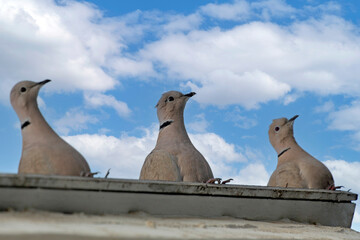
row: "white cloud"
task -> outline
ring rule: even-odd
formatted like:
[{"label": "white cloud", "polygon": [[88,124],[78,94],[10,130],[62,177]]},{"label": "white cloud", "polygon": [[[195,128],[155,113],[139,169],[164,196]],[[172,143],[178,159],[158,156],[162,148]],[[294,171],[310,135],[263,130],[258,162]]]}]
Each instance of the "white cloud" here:
[{"label": "white cloud", "polygon": [[329,126],[330,130],[331,129],[337,130],[360,131],[360,102],[354,102],[349,106],[344,106],[340,108],[340,110],[332,112],[329,115],[331,122]]},{"label": "white cloud", "polygon": [[346,131],[349,133],[347,137],[346,147],[351,147],[355,150],[360,151],[360,101],[353,101],[350,105],[346,105],[339,107],[339,109],[331,111],[328,116],[330,122],[328,128],[332,130]]},{"label": "white cloud", "polygon": [[114,108],[118,115],[122,117],[126,117],[130,115],[131,114],[131,110],[130,110],[125,102],[119,101],[113,96],[99,93],[85,93],[84,96],[85,102],[88,107],[98,108],[99,107],[105,106],[109,107]]},{"label": "white cloud", "polygon": [[235,180],[230,183],[236,184],[253,185],[261,185],[266,186],[269,178],[269,175],[265,169],[264,165],[260,162],[265,158],[260,151],[247,147],[243,148],[227,142],[220,136],[214,133],[201,133],[199,134],[191,134],[189,135],[194,145],[203,155],[209,163],[213,171],[214,177],[219,177],[225,180],[232,177]]},{"label": "white cloud", "polygon": [[266,170],[264,165],[260,163],[251,163],[239,171],[238,175],[234,178],[234,182],[245,185],[257,185],[266,186],[268,182],[270,176],[268,172]]},{"label": "white cloud", "polygon": [[[128,76],[144,79],[151,77],[159,81],[170,78],[199,91],[197,98],[200,103],[221,106],[232,104],[239,104],[247,108],[257,108],[259,104],[283,98],[286,104],[295,100],[293,92],[311,92],[322,95],[335,94],[346,94],[357,97],[360,90],[360,70],[357,66],[360,61],[360,39],[357,26],[339,17],[329,14],[340,7],[336,4],[325,4],[320,9],[320,17],[297,20],[293,16],[295,10],[283,0],[273,0],[252,2],[246,1],[234,1],[233,3],[217,4],[210,3],[187,15],[137,11],[115,18],[107,18],[94,6],[84,2],[68,1],[58,3],[54,1],[39,0],[15,1],[3,0],[0,4],[0,18],[1,30],[0,49],[1,53],[0,62],[3,67],[0,72],[2,96],[6,96],[15,80],[27,79],[38,80],[49,78],[54,80],[46,91],[67,91],[80,90],[104,92],[115,87],[118,83],[116,76]],[[205,16],[213,18],[234,20],[244,19],[249,21],[227,29],[209,26],[206,31],[200,28]],[[257,15],[267,18],[276,17],[288,17],[291,22],[285,26],[269,22],[252,21],[251,19],[264,19]],[[129,50],[133,42],[137,43],[135,50]],[[313,11],[309,8],[304,8],[302,14]],[[143,41],[150,33],[151,37],[147,41]]]},{"label": "white cloud", "polygon": [[328,101],[323,104],[323,105],[315,107],[314,110],[317,113],[327,113],[333,111],[335,107],[334,103],[332,101]]},{"label": "white cloud", "polygon": [[209,123],[205,118],[205,115],[203,114],[199,114],[195,116],[195,118],[196,120],[187,124],[188,129],[196,132],[200,132],[201,133],[206,132],[207,129],[210,124]]},{"label": "white cloud", "polygon": [[302,9],[293,7],[284,0],[265,0],[255,1],[235,0],[231,3],[225,3],[217,4],[211,3],[200,7],[199,12],[204,15],[215,19],[231,21],[239,21],[252,20],[252,19],[269,21],[274,18],[289,18],[292,20],[300,16],[301,17],[330,14],[340,14],[342,10],[341,5],[332,1],[321,4],[309,1]]},{"label": "white cloud", "polygon": [[241,113],[240,109],[237,107],[231,112],[228,111],[225,115],[224,120],[227,121],[233,122],[235,126],[245,129],[249,129],[257,125],[257,120],[253,118],[251,118],[247,116],[243,113]]},{"label": "white cloud", "polygon": [[351,135],[351,139],[355,142],[353,148],[355,149],[353,150],[360,151],[360,130],[359,130],[357,131]]},{"label": "white cloud", "polygon": [[[168,74],[177,79],[194,79],[186,84],[200,93],[196,96],[196,100],[202,103],[219,105],[234,104],[242,104],[249,108],[256,107],[259,102],[264,102],[278,98],[287,93],[291,89],[288,85],[278,81],[264,72],[258,70],[254,63],[255,68],[248,63],[252,60],[256,59],[256,53],[251,59],[251,54],[246,53],[252,41],[251,34],[247,33],[246,27],[238,27],[231,30],[223,32],[218,29],[213,29],[210,31],[194,31],[187,35],[175,35],[166,37],[159,41],[149,45],[143,53],[146,58],[151,58],[162,63],[168,70]],[[265,31],[259,30],[262,36],[270,40],[266,35]],[[261,53],[263,57],[267,53]]]},{"label": "white cloud", "polygon": [[341,5],[338,4],[338,3],[331,1],[327,2],[325,2],[325,3],[313,6],[305,6],[305,12],[316,13],[320,12],[327,13],[341,13],[342,9]]},{"label": "white cloud", "polygon": [[138,77],[152,76],[152,77],[156,76],[156,73],[154,72],[152,63],[149,61],[145,61],[128,58],[114,58],[107,62],[106,66],[111,69],[112,73],[116,75],[123,76],[129,76],[133,77],[140,76]]},{"label": "white cloud", "polygon": [[225,3],[217,4],[211,3],[200,7],[200,11],[203,15],[212,17],[213,18],[221,20],[242,21],[252,19],[258,19],[268,21],[274,18],[278,18],[287,17],[291,19],[294,19],[299,16],[314,16],[314,14],[337,14],[341,13],[342,9],[341,5],[332,1],[321,4],[307,2],[311,5],[306,5],[301,9],[297,9],[286,3],[286,0],[265,0],[255,1],[235,0],[231,3]]},{"label": "white cloud", "polygon": [[284,95],[290,91],[290,87],[286,84],[277,81],[265,73],[260,71],[248,72],[241,74],[237,74],[227,70],[217,70],[208,74],[206,82],[202,87],[189,83],[188,85],[195,91],[199,93],[196,99],[199,103],[216,105],[219,106],[224,106],[230,104],[242,104],[246,109],[257,108],[259,103],[266,102],[270,100],[277,99]]},{"label": "white cloud", "polygon": [[89,163],[92,171],[100,171],[103,177],[109,168],[112,168],[109,177],[116,178],[123,178],[138,179],[142,165],[146,157],[151,151],[154,148],[157,136],[156,131],[152,131],[145,129],[144,130],[145,135],[139,138],[131,136],[125,134],[119,137],[94,134],[94,135],[87,134],[63,137],[67,141],[80,151],[85,157]]},{"label": "white cloud", "polygon": [[40,109],[46,109],[46,105],[43,99],[39,96],[37,98],[37,102]]},{"label": "white cloud", "polygon": [[197,134],[188,134],[193,143],[196,148],[211,162],[215,164],[217,163],[224,162],[224,163],[245,162],[247,161],[246,157],[241,153],[237,151],[236,146],[233,144],[227,143],[223,138],[218,135],[214,133],[201,133]]},{"label": "white cloud", "polygon": [[98,119],[95,117],[85,113],[82,111],[76,108],[75,108],[66,112],[65,116],[55,121],[54,122],[55,129],[60,133],[58,134],[67,135],[72,131],[77,131],[86,130],[88,127],[88,123],[93,124],[98,122]]},{"label": "white cloud", "polygon": [[[352,192],[359,194],[360,192],[360,187],[358,183],[358,181],[360,170],[360,162],[348,162],[344,160],[328,160],[323,163],[329,168],[329,169],[333,175],[335,182],[336,186],[344,186],[346,190],[351,189],[351,193]],[[360,207],[359,209],[360,200],[356,201],[357,206],[355,215],[353,220],[353,224],[355,224],[360,225]]]},{"label": "white cloud", "polygon": [[232,3],[226,3],[218,4],[210,3],[201,7],[200,8],[200,12],[204,15],[209,16],[213,18],[222,20],[241,21],[248,20],[256,17],[267,21],[274,17],[282,17],[297,13],[295,9],[282,0],[253,1],[236,0]]},{"label": "white cloud", "polygon": [[288,94],[284,97],[283,104],[285,105],[289,105],[289,104],[294,102],[299,98],[303,95],[302,94],[298,92],[293,93]]},{"label": "white cloud", "polygon": [[246,156],[238,150],[234,144],[228,143],[221,137],[214,133],[201,133],[197,134],[189,134],[189,136],[194,145],[202,154],[209,163],[213,172],[214,177],[229,178],[233,176],[236,172],[232,164],[246,162],[247,160]]},{"label": "white cloud", "polygon": [[38,1],[4,1],[0,2],[0,17],[1,31],[0,47],[1,55],[0,60],[2,67],[0,78],[11,82],[29,79],[37,81],[47,78],[54,80],[52,84],[46,89],[59,90],[89,89],[104,90],[112,88],[116,83],[114,79],[109,76],[101,69],[102,59],[105,55],[113,51],[121,46],[118,39],[95,22],[101,18],[101,13],[89,5],[68,1],[61,5],[56,5],[55,2],[42,0]]},{"label": "white cloud", "polygon": [[335,184],[340,186],[345,186],[346,189],[351,189],[355,192],[360,193],[360,188],[357,183],[359,175],[360,169],[360,162],[348,162],[344,160],[328,160],[323,162],[329,168],[332,173],[335,180]]},{"label": "white cloud", "polygon": [[191,14],[187,16],[179,15],[170,16],[169,21],[166,25],[165,23],[164,30],[167,32],[172,32],[172,33],[180,31],[187,31],[192,30],[198,28],[202,21],[202,17],[198,14],[194,13],[196,14]]},{"label": "white cloud", "polygon": [[[215,28],[206,31],[200,30],[194,30],[187,33],[181,33],[165,35],[159,40],[149,44],[139,53],[143,58],[158,64],[162,70],[169,78],[176,79],[181,82],[187,82],[187,86],[198,92],[196,100],[204,104],[212,104],[220,106],[231,104],[240,104],[247,108],[259,107],[259,103],[267,102],[285,97],[292,90],[300,94],[307,91],[320,95],[339,94],[348,94],[356,97],[360,89],[360,69],[356,66],[360,59],[360,37],[356,35],[357,27],[335,16],[325,16],[321,18],[294,22],[287,26],[282,26],[271,23],[251,22],[226,30]],[[288,103],[294,100],[288,99]]]},{"label": "white cloud", "polygon": [[295,9],[289,5],[283,0],[265,0],[267,1],[263,1],[255,2],[251,4],[253,9],[258,10],[259,10],[262,18],[266,20],[270,20],[273,17],[278,17],[287,16],[295,13],[297,9]]},{"label": "white cloud", "polygon": [[132,76],[135,72],[145,74],[152,74],[151,63],[138,61],[133,58],[124,57],[121,52],[128,47],[125,41],[132,40],[143,33],[137,27],[129,28],[122,18],[105,18],[95,5],[77,1],[21,0],[14,1],[4,0],[0,2],[0,36],[0,53],[0,63],[2,67],[0,71],[1,89],[0,100],[4,102],[12,86],[18,81],[27,79],[35,81],[39,81],[48,78],[53,80],[52,84],[47,87],[45,91],[69,91],[80,90],[105,91],[113,88],[119,83],[108,72],[115,74],[128,75]]},{"label": "white cloud", "polygon": [[215,4],[211,3],[201,7],[200,10],[202,13],[211,17],[220,19],[225,20],[243,20],[248,18],[250,13],[250,5],[245,1],[234,1],[233,5],[228,3],[220,4]]}]

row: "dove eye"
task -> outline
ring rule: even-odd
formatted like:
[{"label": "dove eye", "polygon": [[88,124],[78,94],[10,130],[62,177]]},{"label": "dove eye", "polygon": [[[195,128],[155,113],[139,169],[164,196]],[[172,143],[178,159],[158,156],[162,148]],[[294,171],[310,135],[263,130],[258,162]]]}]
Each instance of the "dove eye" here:
[{"label": "dove eye", "polygon": [[278,132],[280,129],[279,125],[278,127],[277,125],[274,130],[276,131],[274,132]]},{"label": "dove eye", "polygon": [[174,97],[170,96],[171,97],[168,97],[167,101],[174,101]]},{"label": "dove eye", "polygon": [[23,87],[19,90],[23,93],[24,91],[25,93],[27,89],[24,87]]}]

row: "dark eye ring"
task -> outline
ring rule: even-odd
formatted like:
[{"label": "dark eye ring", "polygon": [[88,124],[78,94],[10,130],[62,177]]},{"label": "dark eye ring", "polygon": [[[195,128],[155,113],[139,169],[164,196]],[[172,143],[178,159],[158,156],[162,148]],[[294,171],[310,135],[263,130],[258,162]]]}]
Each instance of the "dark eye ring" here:
[{"label": "dark eye ring", "polygon": [[169,98],[168,96],[168,101],[174,101],[174,97],[170,96]]},{"label": "dark eye ring", "polygon": [[22,92],[26,92],[27,89],[24,87],[23,87],[19,90]]},{"label": "dark eye ring", "polygon": [[280,128],[279,126],[276,126],[274,130],[277,132],[281,129]]}]

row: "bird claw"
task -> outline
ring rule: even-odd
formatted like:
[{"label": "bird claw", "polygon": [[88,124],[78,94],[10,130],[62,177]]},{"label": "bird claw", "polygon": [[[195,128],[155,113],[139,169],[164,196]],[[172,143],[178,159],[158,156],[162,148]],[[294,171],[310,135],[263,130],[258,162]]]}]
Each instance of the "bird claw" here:
[{"label": "bird claw", "polygon": [[225,184],[228,183],[234,179],[231,178],[229,179],[228,179],[222,182],[221,184]]},{"label": "bird claw", "polygon": [[111,168],[109,168],[104,178],[106,179],[110,173]]},{"label": "bird claw", "polygon": [[221,178],[212,178],[206,181],[207,184],[225,184],[233,180],[232,178],[228,179],[224,181],[223,182]]},{"label": "bird claw", "polygon": [[86,172],[81,172],[80,175],[82,177],[93,177],[95,175],[100,173],[101,172],[96,172],[92,173],[90,172],[84,173]]},{"label": "bird claw", "polygon": [[219,184],[221,184],[221,180],[223,179],[220,178],[212,178],[206,181],[207,184],[216,184],[216,182]]},{"label": "bird claw", "polygon": [[329,186],[327,190],[331,190],[335,191],[335,190],[343,188],[345,186],[336,186],[332,185],[330,186]]}]

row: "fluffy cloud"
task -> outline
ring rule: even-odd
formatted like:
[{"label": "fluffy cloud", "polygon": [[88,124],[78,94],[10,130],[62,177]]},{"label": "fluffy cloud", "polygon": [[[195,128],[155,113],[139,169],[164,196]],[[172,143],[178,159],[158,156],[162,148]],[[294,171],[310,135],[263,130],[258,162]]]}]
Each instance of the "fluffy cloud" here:
[{"label": "fluffy cloud", "polygon": [[95,117],[85,113],[82,111],[76,108],[67,111],[65,115],[65,116],[59,119],[54,122],[54,126],[56,130],[60,134],[64,135],[68,135],[72,130],[77,131],[85,130],[88,128],[88,124],[93,124],[98,122],[98,119]]},{"label": "fluffy cloud", "polygon": [[[59,3],[51,0],[6,1],[0,2],[0,34],[5,37],[0,39],[1,63],[3,67],[0,73],[2,91],[7,93],[16,80],[25,79],[39,80],[49,78],[55,80],[47,91],[68,91],[79,90],[104,92],[115,87],[118,83],[116,77],[134,77],[141,79],[152,77],[159,81],[170,78],[199,92],[196,100],[201,103],[222,106],[230,104],[239,104],[247,108],[256,108],[262,103],[283,98],[285,105],[295,100],[299,93],[309,91],[320,95],[331,94],[346,94],[357,96],[360,89],[360,69],[356,66],[360,60],[360,39],[357,26],[331,14],[340,10],[338,5],[330,4],[299,10],[295,10],[284,1],[274,0],[252,2],[246,1],[235,1],[231,3],[217,4],[211,3],[203,6],[193,13],[186,15],[138,11],[114,18],[106,18],[96,7],[85,2],[67,1]],[[203,26],[202,22],[206,17],[234,21],[233,27],[223,29],[219,26]],[[285,26],[274,23],[257,21],[274,17],[290,18],[289,24]],[[317,11],[323,13],[314,18],[306,18],[306,13]]]},{"label": "fluffy cloud", "polygon": [[341,106],[340,108],[329,113],[328,120],[329,118],[330,123],[328,128],[332,130],[346,131],[349,132],[350,138],[348,138],[352,141],[348,141],[347,146],[352,146],[356,150],[360,150],[360,101],[354,101],[349,105]]},{"label": "fluffy cloud", "polygon": [[296,9],[285,3],[287,2],[283,0],[267,0],[265,1],[255,2],[251,4],[253,9],[259,11],[260,16],[265,20],[269,20],[273,17],[279,17],[290,16],[296,12]]},{"label": "fluffy cloud", "polygon": [[131,114],[131,110],[130,110],[125,102],[119,101],[113,96],[99,93],[86,93],[85,95],[84,93],[85,104],[89,107],[98,108],[104,106],[114,108],[118,115],[122,117],[126,117],[130,115]]},{"label": "fluffy cloud", "polygon": [[19,1],[0,1],[0,24],[3,26],[0,31],[2,37],[0,41],[0,49],[2,53],[0,59],[2,67],[0,74],[1,79],[12,82],[17,80],[30,79],[35,81],[49,78],[54,80],[51,88],[58,90],[67,89],[110,89],[116,84],[115,80],[107,75],[100,67],[104,55],[122,46],[117,39],[94,22],[101,18],[101,13],[88,5],[70,1],[62,5],[57,5],[52,1],[43,0],[37,1]]},{"label": "fluffy cloud", "polygon": [[254,2],[241,0],[236,0],[232,3],[228,3],[218,4],[210,3],[201,7],[200,12],[205,15],[209,16],[213,18],[223,20],[242,21],[250,19],[250,18],[259,17],[266,20],[269,20],[273,17],[282,17],[296,12],[296,10],[285,2],[286,1],[280,0],[252,1]]},{"label": "fluffy cloud", "polygon": [[207,82],[201,87],[189,82],[188,85],[193,91],[200,92],[196,100],[201,103],[206,104],[210,104],[220,106],[224,106],[230,104],[240,104],[249,109],[258,107],[259,103],[279,98],[290,91],[290,87],[286,84],[277,81],[265,73],[260,71],[248,72],[241,74],[237,74],[234,72],[226,70],[216,70],[218,71],[208,73]]},{"label": "fluffy cloud", "polygon": [[207,128],[210,124],[205,118],[205,115],[203,114],[199,114],[195,116],[196,119],[197,120],[188,124],[188,129],[197,132],[206,132]]},{"label": "fluffy cloud", "polygon": [[328,160],[323,163],[329,168],[333,175],[336,183],[336,185],[340,185],[345,186],[346,189],[351,189],[355,192],[360,193],[360,188],[357,183],[357,178],[359,177],[360,167],[360,162],[348,162],[344,160]]},{"label": "fluffy cloud", "polygon": [[211,17],[220,19],[225,20],[243,20],[248,18],[250,13],[250,5],[245,1],[236,1],[232,4],[227,3],[221,4],[216,4],[210,3],[206,5],[201,7],[200,10],[204,15],[207,15]]},{"label": "fluffy cloud", "polygon": [[[201,103],[218,105],[221,106],[229,104],[240,104],[248,108],[257,107],[258,103],[280,98],[290,91],[290,86],[286,83],[281,82],[266,72],[259,70],[262,64],[270,64],[275,62],[269,59],[273,53],[271,48],[267,53],[266,46],[250,46],[257,43],[264,44],[260,39],[269,35],[273,35],[270,29],[261,24],[254,24],[254,27],[246,26],[237,27],[228,31],[222,31],[218,29],[214,29],[209,31],[193,31],[188,34],[182,34],[172,35],[165,37],[161,40],[148,45],[142,53],[145,57],[162,64],[171,78],[182,79],[194,79],[186,84],[200,94],[195,99]],[[270,36],[267,41],[270,42],[272,36]],[[257,58],[260,54],[263,58]],[[254,53],[259,49],[259,53]],[[276,39],[280,36],[274,36]]]},{"label": "fluffy cloud", "polygon": [[250,163],[242,169],[241,169],[236,177],[234,177],[234,182],[235,182],[246,185],[257,185],[266,186],[270,177],[270,176],[265,167],[262,163]]},{"label": "fluffy cloud", "polygon": [[195,14],[191,14],[187,16],[179,15],[170,16],[168,21],[169,22],[165,24],[164,28],[165,32],[170,33],[188,31],[192,30],[199,27],[201,23],[202,19],[201,15],[200,15],[196,13]]},{"label": "fluffy cloud", "polygon": [[194,145],[203,155],[209,163],[212,169],[213,173],[215,177],[228,178],[232,177],[237,173],[232,165],[234,163],[238,163],[247,162],[247,159],[245,155],[239,151],[234,144],[228,143],[221,137],[214,133],[201,133],[197,134],[190,134],[189,136]]},{"label": "fluffy cloud", "polygon": [[333,111],[335,106],[333,102],[332,101],[328,101],[323,104],[323,105],[315,107],[314,110],[314,112],[319,113],[327,113]]},{"label": "fluffy cloud", "polygon": [[360,59],[360,38],[357,34],[356,26],[335,16],[324,16],[321,18],[295,22],[287,26],[282,26],[272,23],[252,22],[236,26],[227,30],[215,28],[206,31],[195,29],[187,33],[170,34],[158,40],[147,45],[140,53],[142,57],[157,63],[170,78],[185,82],[186,80],[188,86],[199,93],[196,99],[200,103],[217,105],[238,104],[248,108],[257,107],[259,103],[266,102],[284,97],[292,90],[299,92],[309,91],[320,95],[333,94],[348,94],[357,96],[360,89],[359,70],[356,66]]},{"label": "fluffy cloud", "polygon": [[[45,91],[69,91],[80,90],[105,91],[113,88],[118,84],[114,77],[108,72],[116,74],[120,72],[124,75],[131,75],[135,72],[140,73],[152,71],[147,62],[139,62],[135,59],[123,57],[122,52],[127,46],[125,42],[142,33],[135,28],[130,28],[120,19],[104,18],[101,11],[94,6],[85,2],[69,1],[37,0],[21,0],[15,1],[5,0],[0,2],[0,33],[1,37],[0,42],[0,60],[1,66],[0,75],[1,81],[0,86],[1,92],[0,96],[7,96],[9,91],[16,81],[27,79],[37,81],[48,78],[54,80]],[[8,98],[1,97],[2,102]]]},{"label": "fluffy cloud", "polygon": [[225,115],[224,120],[226,121],[233,122],[235,126],[245,129],[249,129],[257,125],[257,120],[252,118],[247,117],[244,113],[243,114],[237,106],[233,111],[229,112],[229,110]]},{"label": "fluffy cloud", "polygon": [[284,105],[287,105],[293,102],[294,102],[303,95],[302,93],[298,92],[293,92],[295,93],[288,94],[284,97],[283,102]]},{"label": "fluffy cloud", "polygon": [[331,122],[329,126],[330,129],[339,130],[347,130],[356,131],[356,130],[360,131],[360,102],[354,102],[349,106],[345,106],[341,107],[338,111],[331,112],[329,116]]},{"label": "fluffy cloud", "polygon": [[111,171],[110,177],[115,178],[123,178],[138,179],[141,168],[146,156],[148,155],[155,146],[157,135],[155,131],[144,130],[145,135],[139,138],[127,135],[123,135],[118,138],[113,136],[99,135],[96,134],[92,135],[87,134],[63,137],[65,139],[82,153],[88,161],[91,167],[92,171],[100,171],[103,176],[110,167]]},{"label": "fluffy cloud", "polygon": [[[143,163],[146,157],[155,146],[158,132],[157,126],[154,125],[149,129],[143,129],[143,136],[139,137],[130,136],[125,133],[119,137],[110,136],[95,134],[92,135],[88,134],[69,136],[63,138],[80,151],[88,160],[93,171],[101,171],[102,175],[111,167],[111,177],[116,178],[129,178],[134,179],[138,178]],[[229,178],[234,178],[234,183],[241,184],[247,184],[266,185],[269,176],[264,167],[261,163],[255,163],[248,160],[255,157],[258,159],[259,154],[251,149],[241,149],[233,144],[227,142],[221,137],[213,133],[188,134],[195,147],[202,153],[209,163],[216,177]],[[234,163],[248,164],[243,170],[234,167]]]}]

